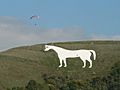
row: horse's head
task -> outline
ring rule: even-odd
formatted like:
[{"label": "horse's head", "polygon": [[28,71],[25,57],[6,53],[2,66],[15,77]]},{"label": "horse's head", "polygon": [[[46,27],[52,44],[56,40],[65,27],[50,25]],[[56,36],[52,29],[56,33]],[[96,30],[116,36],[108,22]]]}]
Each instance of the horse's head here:
[{"label": "horse's head", "polygon": [[45,45],[45,47],[44,51],[49,51],[51,49],[49,45]]}]

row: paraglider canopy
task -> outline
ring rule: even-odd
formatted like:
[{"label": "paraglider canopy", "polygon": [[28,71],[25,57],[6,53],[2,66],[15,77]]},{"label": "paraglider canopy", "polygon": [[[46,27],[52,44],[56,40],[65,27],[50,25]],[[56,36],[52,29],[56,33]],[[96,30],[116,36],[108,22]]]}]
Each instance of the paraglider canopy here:
[{"label": "paraglider canopy", "polygon": [[31,16],[30,19],[39,19],[39,16],[35,15],[33,16]]}]

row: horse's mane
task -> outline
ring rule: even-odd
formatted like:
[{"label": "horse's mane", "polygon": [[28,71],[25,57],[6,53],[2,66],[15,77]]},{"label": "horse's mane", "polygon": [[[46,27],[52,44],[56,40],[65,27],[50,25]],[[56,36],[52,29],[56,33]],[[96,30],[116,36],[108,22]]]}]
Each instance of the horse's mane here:
[{"label": "horse's mane", "polygon": [[58,46],[48,45],[59,49],[66,50],[68,49],[62,48]]}]

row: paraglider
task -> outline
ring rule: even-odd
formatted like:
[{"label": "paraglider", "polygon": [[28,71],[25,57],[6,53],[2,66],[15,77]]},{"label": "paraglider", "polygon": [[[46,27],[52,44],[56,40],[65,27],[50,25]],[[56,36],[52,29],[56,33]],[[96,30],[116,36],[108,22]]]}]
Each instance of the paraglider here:
[{"label": "paraglider", "polygon": [[40,16],[34,15],[29,18],[34,21],[35,21],[35,25],[34,23],[35,27],[37,25],[36,20],[40,18],[38,17]]},{"label": "paraglider", "polygon": [[31,16],[30,19],[39,19],[39,16],[35,15],[33,16]]}]

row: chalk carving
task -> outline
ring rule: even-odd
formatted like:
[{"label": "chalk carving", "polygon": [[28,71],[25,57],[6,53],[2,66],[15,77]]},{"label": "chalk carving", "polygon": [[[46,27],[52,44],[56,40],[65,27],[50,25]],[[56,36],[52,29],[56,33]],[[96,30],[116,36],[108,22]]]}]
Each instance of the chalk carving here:
[{"label": "chalk carving", "polygon": [[45,45],[45,47],[44,51],[49,51],[51,49],[55,51],[57,53],[60,63],[59,67],[62,67],[62,65],[63,67],[62,62],[64,62],[64,67],[67,67],[66,59],[69,58],[74,58],[78,57],[83,61],[83,65],[82,68],[85,68],[86,66],[86,61],[89,61],[90,65],[89,68],[93,67],[92,66],[92,61],[90,57],[91,57],[91,56],[93,52],[93,57],[95,61],[96,57],[96,52],[93,50],[87,50],[83,49],[77,50],[68,50],[57,46],[49,45]]}]

